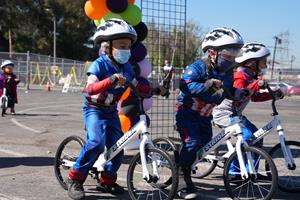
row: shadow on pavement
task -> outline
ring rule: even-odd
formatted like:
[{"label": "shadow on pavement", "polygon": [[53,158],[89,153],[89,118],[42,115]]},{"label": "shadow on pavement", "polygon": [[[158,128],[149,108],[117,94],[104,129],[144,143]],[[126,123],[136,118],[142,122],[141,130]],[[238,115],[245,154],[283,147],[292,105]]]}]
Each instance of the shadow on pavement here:
[{"label": "shadow on pavement", "polygon": [[21,165],[28,166],[53,166],[54,162],[54,158],[52,157],[0,157],[0,169],[2,168],[6,168],[13,167]]},{"label": "shadow on pavement", "polygon": [[115,195],[110,194],[108,193],[104,193],[96,189],[96,185],[89,185],[89,188],[87,189],[85,189],[85,195],[86,193],[85,200],[96,200],[102,199],[100,200],[108,199],[113,200],[128,199],[126,200],[130,199],[127,189],[127,187],[124,187],[124,191],[125,190],[123,194]]},{"label": "shadow on pavement", "polygon": [[63,116],[71,116],[68,114],[38,114],[30,113],[32,114],[22,113],[17,113],[13,116],[48,116],[52,117]]}]

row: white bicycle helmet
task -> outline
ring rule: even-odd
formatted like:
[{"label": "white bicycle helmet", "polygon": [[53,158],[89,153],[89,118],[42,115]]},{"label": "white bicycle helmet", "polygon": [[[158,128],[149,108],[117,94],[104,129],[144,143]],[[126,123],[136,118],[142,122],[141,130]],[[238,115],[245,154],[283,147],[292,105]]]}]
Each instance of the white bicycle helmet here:
[{"label": "white bicycle helmet", "polygon": [[1,65],[1,69],[2,69],[7,66],[10,65],[13,67],[14,67],[14,63],[10,60],[4,60]]},{"label": "white bicycle helmet", "polygon": [[95,33],[92,38],[94,42],[94,44],[99,44],[104,41],[111,41],[116,39],[127,38],[131,40],[133,44],[137,39],[137,34],[133,27],[123,20],[114,18],[110,18],[112,19],[106,19],[104,23],[97,27],[97,29]]},{"label": "white bicycle helmet", "polygon": [[248,43],[244,45],[241,49],[241,55],[235,58],[236,63],[242,63],[249,60],[254,59],[258,59],[269,56],[270,54],[269,48],[268,50],[266,47],[266,46],[260,43],[256,43],[252,42],[254,43]]},{"label": "white bicycle helmet", "polygon": [[208,49],[215,49],[234,48],[241,48],[243,45],[244,44],[243,39],[239,33],[233,29],[228,28],[224,27],[225,28],[216,28],[211,31],[207,34],[206,34],[204,39],[202,43],[202,49],[205,53]]}]

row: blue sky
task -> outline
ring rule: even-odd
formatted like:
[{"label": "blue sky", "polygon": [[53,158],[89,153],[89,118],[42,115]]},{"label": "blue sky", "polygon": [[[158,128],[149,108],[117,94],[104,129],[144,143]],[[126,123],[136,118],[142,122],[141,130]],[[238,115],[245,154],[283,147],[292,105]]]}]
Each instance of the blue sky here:
[{"label": "blue sky", "polygon": [[[293,54],[296,58],[292,66],[300,68],[300,1],[296,0],[217,0],[213,1],[193,0],[187,0],[187,20],[192,20],[201,26],[206,31],[216,27],[227,26],[236,29],[243,37],[246,42],[259,42],[268,46],[272,53],[275,41],[273,37],[279,34],[287,31],[290,33],[289,40],[289,58],[286,58],[286,61],[290,60]],[[140,6],[140,0],[136,0],[136,4]],[[276,56],[276,62],[277,60],[277,54],[284,55],[277,51]],[[167,3],[173,0],[166,0]]]},{"label": "blue sky", "polygon": [[[225,26],[236,29],[243,37],[246,43],[247,42],[255,41],[263,43],[269,47],[273,47],[275,42],[273,36],[283,32],[289,31],[290,34],[289,39],[289,56],[290,58],[293,54],[296,58],[293,64],[293,67],[300,67],[300,1],[296,0],[217,0],[213,1],[191,0],[187,0],[187,20],[192,20],[196,22],[206,30],[216,27]],[[273,49],[269,50],[273,53]]]}]

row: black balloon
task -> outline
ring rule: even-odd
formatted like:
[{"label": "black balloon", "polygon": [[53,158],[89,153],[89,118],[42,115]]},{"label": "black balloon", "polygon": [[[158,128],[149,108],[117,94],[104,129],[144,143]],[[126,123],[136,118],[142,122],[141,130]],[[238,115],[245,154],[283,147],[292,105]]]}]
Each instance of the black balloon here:
[{"label": "black balloon", "polygon": [[109,10],[114,13],[120,13],[126,10],[128,6],[128,1],[126,0],[106,0],[106,3]]},{"label": "black balloon", "polygon": [[131,48],[131,55],[130,62],[133,63],[139,62],[143,60],[146,56],[147,54],[147,50],[145,46],[140,42],[136,42],[136,44],[135,42]]},{"label": "black balloon", "polygon": [[138,25],[134,26],[134,28],[137,33],[137,39],[138,41],[142,41],[146,38],[148,33],[148,29],[146,25],[144,24],[146,23],[140,22]]},{"label": "black balloon", "polygon": [[140,72],[141,72],[140,66],[136,63],[134,63],[133,65],[132,63],[132,68],[135,74],[135,78],[136,77],[140,76]]}]

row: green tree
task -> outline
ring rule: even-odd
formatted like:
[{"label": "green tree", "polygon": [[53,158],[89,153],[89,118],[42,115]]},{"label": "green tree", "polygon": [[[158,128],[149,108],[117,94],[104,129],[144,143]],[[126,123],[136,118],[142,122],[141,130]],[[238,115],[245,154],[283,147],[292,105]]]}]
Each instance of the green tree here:
[{"label": "green tree", "polygon": [[49,55],[53,55],[53,15],[55,15],[57,26],[57,57],[64,57],[74,59],[86,59],[91,58],[91,49],[87,48],[85,44],[91,35],[94,28],[93,22],[86,17],[83,9],[85,0],[44,0],[5,0],[0,2],[0,10],[1,14],[0,23],[0,34],[7,42],[9,39],[9,29],[11,33],[13,52],[24,52],[29,51],[35,53],[39,53]]}]

